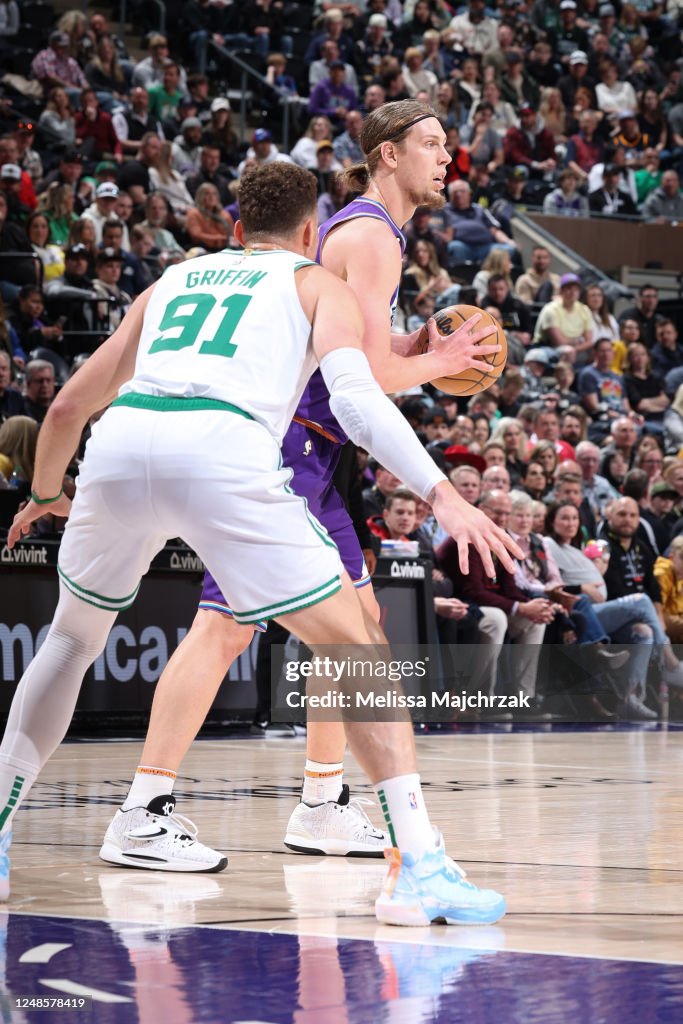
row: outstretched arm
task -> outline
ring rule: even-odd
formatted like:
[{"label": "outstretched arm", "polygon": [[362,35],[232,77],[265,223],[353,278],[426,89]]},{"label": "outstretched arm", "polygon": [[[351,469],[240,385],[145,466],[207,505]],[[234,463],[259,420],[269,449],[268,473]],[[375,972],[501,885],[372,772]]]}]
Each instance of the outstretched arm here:
[{"label": "outstretched arm", "polygon": [[60,496],[64,472],[78,445],[82,431],[91,416],[111,403],[122,385],[133,376],[138,345],[145,309],[153,286],[138,297],[129,312],[111,337],[104,342],[62,389],[49,409],[39,433],[31,500],[16,516],[8,535],[8,544],[10,548],[28,532],[32,523],[47,512],[61,516],[68,516],[71,502],[65,495]]},{"label": "outstretched arm", "polygon": [[[359,307],[347,285],[316,266],[302,272],[299,290],[303,305],[313,325],[313,344],[325,382],[330,392],[330,407],[341,425],[355,443],[367,449],[383,465],[429,502],[439,523],[458,543],[461,572],[468,572],[468,547],[471,543],[480,554],[486,571],[491,576],[495,575],[492,553],[496,554],[511,573],[515,570],[510,554],[520,559],[523,555],[509,536],[482,513],[460,497],[423,448],[404,417],[382,392],[361,349],[363,322]],[[339,308],[344,308],[344,319],[339,318]]]}]

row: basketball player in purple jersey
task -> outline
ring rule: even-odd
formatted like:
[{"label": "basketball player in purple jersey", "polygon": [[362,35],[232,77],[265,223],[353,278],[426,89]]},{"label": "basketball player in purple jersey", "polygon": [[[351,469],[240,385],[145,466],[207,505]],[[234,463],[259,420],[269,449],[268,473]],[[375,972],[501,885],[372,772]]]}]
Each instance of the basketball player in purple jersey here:
[{"label": "basketball player in purple jersey", "polygon": [[[443,207],[443,182],[450,157],[444,146],[446,136],[433,110],[411,99],[380,107],[365,120],[360,142],[367,162],[346,171],[350,188],[363,194],[327,221],[319,230],[318,261],[350,285],[360,304],[365,323],[364,348],[374,375],[385,392],[391,393],[470,368],[488,370],[481,357],[500,350],[496,345],[479,345],[491,332],[487,327],[476,331],[476,316],[447,338],[441,338],[433,321],[429,321],[430,352],[416,355],[416,335],[391,334],[392,313],[397,299],[405,241],[400,226],[410,220],[417,206]],[[234,623],[223,595],[208,576],[193,626],[174,654],[157,685],[145,747],[128,796],[106,833],[107,861],[124,865],[141,861],[126,856],[126,812],[142,806],[157,814],[170,815],[174,808],[172,789],[178,768],[206,716],[229,665],[251,643],[253,628]],[[283,460],[294,471],[291,484],[335,540],[368,618],[374,623],[373,640],[386,642],[378,624],[379,610],[352,523],[331,481],[345,435],[330,411],[328,393],[319,371],[312,377],[283,445]],[[307,756],[301,802],[291,815],[285,840],[288,846],[307,852],[380,856],[388,840],[370,822],[360,806],[349,802],[348,787],[343,786],[343,759],[346,742],[343,723],[310,723],[307,735]],[[166,834],[163,852],[155,859],[153,837],[147,842],[150,858],[143,866],[158,870],[207,871],[206,846],[195,860],[187,834],[180,827],[172,855]],[[139,840],[132,841],[131,850],[139,851]],[[168,834],[172,820],[164,822]],[[216,865],[223,857],[216,851]]]}]

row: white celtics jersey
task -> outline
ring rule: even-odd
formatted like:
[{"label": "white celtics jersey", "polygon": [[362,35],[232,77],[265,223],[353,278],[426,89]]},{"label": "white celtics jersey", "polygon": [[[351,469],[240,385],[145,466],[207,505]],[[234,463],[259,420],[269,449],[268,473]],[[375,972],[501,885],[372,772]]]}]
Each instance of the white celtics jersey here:
[{"label": "white celtics jersey", "polygon": [[120,395],[140,394],[162,398],[183,398],[209,401],[228,403],[263,423],[279,441],[287,429],[308,379],[317,365],[311,343],[311,326],[302,309],[295,286],[295,270],[312,262],[286,250],[226,250],[169,267],[154,289],[146,309],[133,379],[121,388]]}]

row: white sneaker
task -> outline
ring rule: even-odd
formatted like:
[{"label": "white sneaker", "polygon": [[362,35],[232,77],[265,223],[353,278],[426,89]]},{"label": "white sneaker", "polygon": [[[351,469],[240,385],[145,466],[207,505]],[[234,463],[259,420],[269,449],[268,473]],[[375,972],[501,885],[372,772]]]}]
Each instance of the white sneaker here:
[{"label": "white sneaker", "polygon": [[683,662],[679,662],[675,667],[670,667],[662,669],[662,678],[667,684],[679,687],[683,687]]},{"label": "white sneaker", "polygon": [[370,857],[383,857],[385,848],[390,845],[389,840],[384,832],[375,828],[363,809],[364,805],[372,805],[372,800],[361,798],[349,799],[349,786],[343,785],[341,794],[337,801],[328,802],[312,807],[301,802],[294,810],[289,821],[284,841],[286,847],[296,852],[315,855]]},{"label": "white sneaker", "polygon": [[619,704],[618,709],[619,716],[628,721],[653,721],[658,718],[658,714],[645,705],[642,700],[633,693]]},{"label": "white sneaker", "polygon": [[100,859],[116,865],[161,871],[180,872],[218,872],[225,869],[228,862],[226,857],[197,841],[197,827],[188,819],[175,813],[175,798],[171,795],[153,799],[146,808],[140,807],[118,811],[108,828],[99,855]]}]

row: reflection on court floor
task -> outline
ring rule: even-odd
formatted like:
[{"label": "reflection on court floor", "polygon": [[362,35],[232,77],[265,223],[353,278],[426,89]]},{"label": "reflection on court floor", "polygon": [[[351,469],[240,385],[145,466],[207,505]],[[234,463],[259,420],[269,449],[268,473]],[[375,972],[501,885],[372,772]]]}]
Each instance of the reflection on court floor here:
[{"label": "reflection on court floor", "polygon": [[[362,1024],[385,1021],[405,1024],[527,1024],[536,1020],[545,1024],[679,1024],[683,1017],[683,968],[671,965],[495,951],[497,928],[481,930],[482,948],[469,949],[448,945],[425,945],[415,942],[342,939],[192,927],[163,929],[124,923],[9,914],[6,924],[5,984],[1,1019],[81,1024],[90,1019],[102,1024],[198,1024],[202,1022],[257,1022],[277,1024]],[[35,1012],[13,1008],[22,997],[76,997],[87,991],[93,1000],[90,1009]],[[488,937],[495,948],[485,949]]]}]

